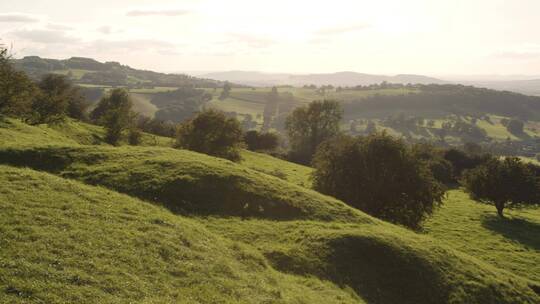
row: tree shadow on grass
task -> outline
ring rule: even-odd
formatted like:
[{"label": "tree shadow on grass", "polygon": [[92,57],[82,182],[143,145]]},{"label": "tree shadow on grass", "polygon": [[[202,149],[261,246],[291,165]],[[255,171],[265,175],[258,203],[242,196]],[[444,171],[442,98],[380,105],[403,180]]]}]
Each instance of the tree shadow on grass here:
[{"label": "tree shadow on grass", "polygon": [[482,225],[486,228],[496,232],[511,240],[518,242],[531,249],[540,250],[540,224],[528,221],[522,218],[501,218],[496,215],[483,216]]}]

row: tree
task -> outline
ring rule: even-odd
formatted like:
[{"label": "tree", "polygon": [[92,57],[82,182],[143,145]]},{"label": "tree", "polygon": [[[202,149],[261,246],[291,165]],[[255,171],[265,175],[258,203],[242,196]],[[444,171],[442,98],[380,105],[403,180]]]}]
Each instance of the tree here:
[{"label": "tree", "polygon": [[259,132],[255,130],[251,130],[244,134],[243,139],[246,144],[248,149],[252,151],[268,151],[275,150],[279,143],[279,138],[277,134],[269,132]]},{"label": "tree", "polygon": [[393,138],[383,133],[355,138],[347,136],[341,136],[327,141],[319,146],[313,161],[313,185],[316,190],[342,200],[350,205],[376,217],[413,228],[419,228],[422,220],[433,212],[437,206],[441,204],[444,193],[442,185],[436,181],[424,162],[415,156],[411,151],[401,140]]},{"label": "tree", "polygon": [[297,108],[287,117],[285,125],[291,147],[291,157],[295,160],[304,163],[310,162],[317,148],[322,142],[339,134],[339,126],[342,116],[342,111],[338,102],[331,100],[325,100],[323,101],[314,101],[308,105]]},{"label": "tree", "polygon": [[34,98],[38,90],[34,84],[25,73],[14,69],[10,61],[11,58],[7,50],[0,45],[0,116],[4,115],[22,117],[29,113],[31,102]]},{"label": "tree", "polygon": [[77,119],[83,119],[85,115],[85,111],[88,105],[79,90],[65,76],[57,74],[48,74],[43,77],[39,83],[40,92],[34,100],[32,104],[32,116],[30,121],[37,124],[42,123],[54,123],[63,121],[66,115],[70,116]]},{"label": "tree", "polygon": [[133,127],[136,116],[132,111],[132,103],[129,97],[129,93],[124,89],[119,88],[111,91],[109,95],[101,99],[91,116],[106,128],[106,141],[111,144],[116,145],[121,138],[124,131]]},{"label": "tree", "polygon": [[180,125],[178,129],[175,147],[182,148],[235,161],[241,160],[240,153],[240,148],[242,140],[242,132],[240,124],[236,118],[228,118],[223,112],[211,109],[202,112],[192,119]]},{"label": "tree", "polygon": [[512,119],[508,121],[505,126],[510,133],[516,135],[522,135],[524,132],[524,125],[523,121],[516,119]]},{"label": "tree", "polygon": [[227,80],[224,84],[223,89],[220,95],[219,99],[222,100],[223,100],[229,97],[231,89],[231,86],[229,82]]},{"label": "tree", "polygon": [[492,204],[496,207],[498,215],[503,219],[504,215],[503,212],[505,208],[520,205],[527,205],[538,204],[539,200],[539,186],[538,179],[531,167],[523,163],[519,158],[511,157],[507,157],[503,160],[494,158],[472,170],[467,171],[464,175],[462,182],[466,190],[472,198],[481,202]]}]

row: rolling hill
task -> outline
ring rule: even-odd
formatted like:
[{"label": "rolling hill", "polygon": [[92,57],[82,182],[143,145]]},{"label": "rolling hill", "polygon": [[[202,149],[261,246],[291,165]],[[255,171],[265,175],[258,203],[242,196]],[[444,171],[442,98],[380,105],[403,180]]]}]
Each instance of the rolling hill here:
[{"label": "rolling hill", "polygon": [[[0,259],[0,297],[14,303],[113,302],[158,303],[415,303],[537,303],[540,299],[538,278],[522,264],[499,263],[497,254],[472,256],[462,252],[456,238],[447,243],[438,231],[445,228],[435,220],[428,227],[435,237],[411,231],[376,219],[350,207],[339,201],[303,187],[308,178],[310,169],[253,153],[247,153],[243,162],[235,163],[192,152],[163,147],[112,147],[104,144],[92,145],[75,139],[74,132],[91,133],[99,140],[103,133],[76,122],[54,128],[23,126],[12,119],[0,126],[0,218],[1,244]],[[530,265],[537,265],[538,255],[530,254]],[[280,177],[266,174],[280,168]],[[511,265],[520,265],[515,273]]]},{"label": "rolling hill", "polygon": [[56,73],[66,75],[77,83],[81,83],[89,85],[108,86],[160,87],[178,87],[182,86],[199,87],[217,87],[223,85],[218,81],[198,78],[181,74],[167,74],[144,70],[135,69],[117,62],[111,62],[101,63],[91,58],[75,57],[63,60],[41,58],[37,56],[28,56],[21,59],[16,59],[12,61],[16,68],[25,72],[34,79],[38,79],[43,75],[49,73]]},{"label": "rolling hill", "polygon": [[352,86],[378,84],[384,82],[406,84],[430,84],[434,83],[439,84],[446,83],[445,81],[438,79],[421,75],[403,74],[392,76],[366,74],[346,71],[344,72],[313,74],[302,74],[270,73],[243,71],[227,71],[225,72],[218,72],[202,74],[201,77],[223,81],[229,81],[240,84],[256,86],[290,85],[295,86],[314,85]]}]

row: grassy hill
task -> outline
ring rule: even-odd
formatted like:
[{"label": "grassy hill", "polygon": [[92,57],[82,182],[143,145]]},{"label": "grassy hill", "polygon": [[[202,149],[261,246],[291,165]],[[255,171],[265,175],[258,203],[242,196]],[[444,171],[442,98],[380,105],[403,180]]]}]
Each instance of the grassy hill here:
[{"label": "grassy hill", "polygon": [[[174,301],[182,303],[432,303],[537,303],[539,284],[535,275],[527,272],[525,263],[515,273],[508,269],[513,263],[491,263],[486,255],[472,256],[461,251],[457,243],[448,242],[440,235],[423,235],[377,220],[338,201],[305,188],[310,169],[254,153],[245,153],[245,160],[239,164],[191,152],[162,147],[112,147],[104,145],[87,145],[74,139],[67,130],[91,128],[75,122],[56,128],[21,126],[10,120],[0,128],[0,169],[1,239],[0,264],[0,293],[11,302],[123,302],[162,303]],[[530,254],[531,266],[538,255]],[[6,144],[8,137],[20,140]],[[435,220],[429,227],[438,227]],[[15,167],[30,167],[36,170]]]}]

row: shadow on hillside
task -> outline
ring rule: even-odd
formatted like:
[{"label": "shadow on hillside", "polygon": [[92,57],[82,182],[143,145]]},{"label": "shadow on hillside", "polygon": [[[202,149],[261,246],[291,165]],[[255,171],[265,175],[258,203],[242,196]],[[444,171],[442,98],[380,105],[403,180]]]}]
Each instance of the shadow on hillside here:
[{"label": "shadow on hillside", "polygon": [[482,225],[486,228],[498,233],[511,240],[518,242],[531,249],[540,250],[540,224],[534,223],[521,218],[506,218],[502,219],[495,215],[488,216],[485,216],[482,220]]}]

